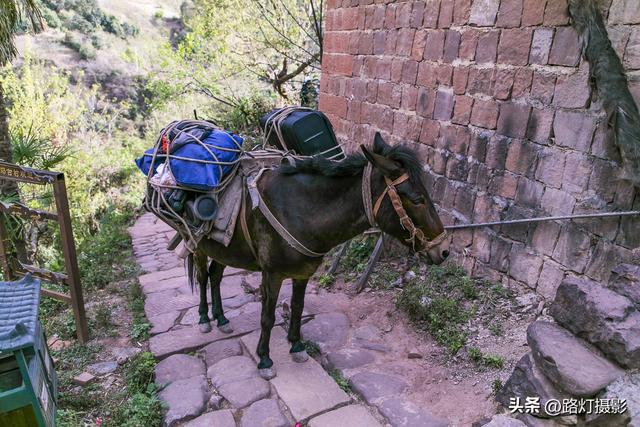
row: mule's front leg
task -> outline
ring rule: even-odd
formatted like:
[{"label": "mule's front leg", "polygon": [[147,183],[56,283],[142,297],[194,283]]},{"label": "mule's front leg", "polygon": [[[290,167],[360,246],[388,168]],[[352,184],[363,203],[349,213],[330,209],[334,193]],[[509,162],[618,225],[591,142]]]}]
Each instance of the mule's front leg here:
[{"label": "mule's front leg", "polygon": [[293,287],[291,299],[291,313],[289,330],[288,335],[288,339],[291,344],[290,352],[294,361],[300,363],[307,361],[308,357],[305,347],[301,339],[301,335],[300,331],[301,327],[301,319],[304,308],[304,302],[305,292],[308,281],[308,279],[303,280],[293,280]]},{"label": "mule's front leg", "polygon": [[211,287],[212,315],[213,319],[217,321],[217,326],[220,331],[224,333],[231,333],[233,330],[228,319],[224,315],[220,287],[225,266],[217,262],[212,260],[209,266],[209,278]]},{"label": "mule's front leg", "polygon": [[261,285],[262,299],[261,324],[261,332],[257,350],[257,354],[260,359],[258,366],[261,376],[266,379],[270,379],[275,377],[276,373],[273,367],[273,362],[269,356],[269,344],[271,331],[275,323],[275,312],[276,304],[283,278],[268,272],[263,272]]},{"label": "mule's front leg", "polygon": [[208,316],[207,291],[208,276],[207,267],[207,256],[203,253],[197,250],[192,256],[193,267],[195,268],[196,275],[196,279],[199,285],[200,299],[198,313],[199,311],[199,330],[203,333],[207,333],[211,331],[210,319]]}]

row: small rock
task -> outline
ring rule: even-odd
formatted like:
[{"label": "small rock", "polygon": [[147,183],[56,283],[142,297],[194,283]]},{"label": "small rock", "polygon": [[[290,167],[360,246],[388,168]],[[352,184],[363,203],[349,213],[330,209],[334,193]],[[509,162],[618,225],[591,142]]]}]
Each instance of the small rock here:
[{"label": "small rock", "polygon": [[612,275],[609,282],[609,287],[614,291],[630,299],[639,311],[640,309],[640,265],[622,264],[612,270]]},{"label": "small rock", "polygon": [[199,358],[183,354],[175,354],[163,360],[156,365],[155,372],[155,382],[160,386],[166,385],[178,380],[180,380],[196,376],[200,376],[205,374],[205,367],[203,362]]},{"label": "small rock", "polygon": [[391,283],[392,287],[395,287],[402,288],[404,284],[402,278],[398,278],[398,279]]},{"label": "small rock", "polygon": [[533,357],[537,365],[553,383],[573,396],[586,397],[593,396],[624,373],[621,370],[606,359],[597,354],[569,332],[550,322],[536,321],[530,325],[527,331],[527,341],[532,351]]},{"label": "small rock", "polygon": [[289,427],[290,425],[288,421],[283,414],[276,400],[268,399],[264,399],[254,403],[243,412],[240,424],[241,427]]},{"label": "small rock", "polygon": [[95,363],[87,366],[87,370],[93,374],[99,376],[108,374],[113,372],[117,370],[118,365],[117,361],[113,360],[115,361],[110,361]]},{"label": "small rock", "polygon": [[213,394],[210,398],[208,404],[210,409],[215,410],[221,409],[222,404],[224,400],[224,399],[221,395],[217,394]]},{"label": "small rock", "polygon": [[533,292],[532,292],[516,297],[515,300],[518,307],[528,310],[532,308],[537,306],[540,301],[540,296]]},{"label": "small rock", "polygon": [[81,386],[85,386],[91,383],[95,378],[95,376],[88,372],[84,372],[80,374],[73,378],[73,382],[78,385]]},{"label": "small rock", "polygon": [[115,359],[119,365],[123,365],[130,359],[138,354],[142,352],[142,349],[135,347],[129,347],[125,348],[116,348],[112,349],[112,354]]},{"label": "small rock", "polygon": [[625,400],[627,410],[622,413],[607,413],[591,414],[587,415],[586,426],[591,427],[634,427],[640,425],[640,372],[623,376],[608,386],[605,391],[598,397],[602,399],[608,399]]},{"label": "small rock", "polygon": [[403,277],[403,281],[406,283],[409,283],[413,281],[416,277],[416,273],[410,270],[406,272]]},{"label": "small rock", "polygon": [[413,349],[408,352],[408,353],[407,357],[410,359],[421,359],[423,358],[423,354],[416,348]]},{"label": "small rock", "polygon": [[372,404],[380,398],[390,396],[397,395],[403,392],[409,386],[401,377],[386,374],[382,374],[368,371],[364,371],[354,375],[349,379],[349,383],[353,390],[362,396],[368,404]]}]

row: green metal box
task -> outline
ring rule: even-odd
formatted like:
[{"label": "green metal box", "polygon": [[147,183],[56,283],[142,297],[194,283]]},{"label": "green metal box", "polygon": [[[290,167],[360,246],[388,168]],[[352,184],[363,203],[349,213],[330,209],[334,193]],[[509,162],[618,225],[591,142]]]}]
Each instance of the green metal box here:
[{"label": "green metal box", "polygon": [[53,363],[47,348],[45,336],[38,318],[38,311],[40,296],[40,281],[28,275],[18,282],[0,282],[0,426],[25,427],[47,427],[55,425],[55,418],[57,395],[57,380]]}]

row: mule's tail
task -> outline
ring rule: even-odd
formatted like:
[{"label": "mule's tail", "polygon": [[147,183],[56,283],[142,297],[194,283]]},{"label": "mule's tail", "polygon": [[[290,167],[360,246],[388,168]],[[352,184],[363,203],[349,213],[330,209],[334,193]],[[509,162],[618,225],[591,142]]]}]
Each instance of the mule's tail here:
[{"label": "mule's tail", "polygon": [[190,253],[185,259],[185,267],[189,286],[193,294],[195,290],[196,274],[196,270],[194,260],[194,253]]}]

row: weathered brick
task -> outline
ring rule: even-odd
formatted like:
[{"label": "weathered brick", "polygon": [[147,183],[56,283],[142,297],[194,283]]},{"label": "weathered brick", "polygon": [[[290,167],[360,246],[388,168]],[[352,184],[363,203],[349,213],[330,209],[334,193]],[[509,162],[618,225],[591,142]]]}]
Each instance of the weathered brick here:
[{"label": "weathered brick", "polygon": [[376,5],[372,6],[368,6],[365,10],[365,28],[370,29],[382,29],[384,25],[385,11],[385,7],[381,5]]},{"label": "weathered brick", "polygon": [[529,62],[532,64],[546,65],[548,63],[549,55],[553,38],[553,30],[550,28],[537,28],[534,32],[529,58]]},{"label": "weathered brick", "polygon": [[436,84],[437,76],[437,66],[434,65],[427,62],[421,62],[418,68],[417,85],[428,88],[434,88]]},{"label": "weathered brick", "polygon": [[496,30],[492,30],[486,32],[480,33],[477,40],[475,56],[475,61],[478,63],[491,63],[495,62],[497,53],[500,32]]},{"label": "weathered brick", "polygon": [[389,55],[395,55],[396,47],[398,36],[398,31],[394,29],[395,30],[388,30],[384,33],[385,35],[384,42],[385,40],[385,45],[384,54]]},{"label": "weathered brick", "polygon": [[457,25],[464,25],[468,23],[470,15],[471,4],[471,0],[455,0],[453,15],[453,23]]},{"label": "weathered brick", "polygon": [[411,85],[403,85],[402,90],[401,108],[407,110],[411,111],[415,111],[417,102],[418,92],[418,87]]},{"label": "weathered brick", "polygon": [[482,26],[492,26],[494,25],[500,4],[500,0],[475,0],[471,7],[469,22],[471,25]]},{"label": "weathered brick", "polygon": [[524,67],[517,69],[514,78],[514,84],[512,90],[512,98],[519,98],[527,95],[528,94],[532,84],[533,72],[529,67]]},{"label": "weathered brick", "polygon": [[346,54],[324,54],[323,61],[324,69],[327,73],[332,74],[338,74],[348,76],[352,76],[354,56]]},{"label": "weathered brick", "polygon": [[413,43],[412,47],[411,58],[415,60],[419,61],[423,58],[426,45],[427,41],[427,36],[428,34],[426,30],[417,30],[415,34]]},{"label": "weathered brick", "polygon": [[562,265],[568,269],[580,274],[583,273],[590,257],[591,239],[587,233],[571,224],[567,224],[562,230],[554,251],[553,258]]},{"label": "weathered brick", "polygon": [[454,30],[447,30],[446,35],[444,47],[443,61],[450,63],[454,61],[458,56],[458,52],[461,40],[461,36],[459,32]]},{"label": "weathered brick", "polygon": [[458,95],[466,93],[466,88],[468,80],[469,72],[469,68],[467,67],[458,66],[454,68],[452,82],[454,93]]},{"label": "weathered brick", "polygon": [[556,222],[547,221],[545,222],[541,222],[536,225],[531,237],[530,246],[536,251],[541,254],[551,256],[555,247],[561,228],[560,224]]},{"label": "weathered brick", "polygon": [[371,103],[376,102],[377,98],[378,86],[378,82],[376,81],[369,81],[367,84],[367,90],[366,101]]},{"label": "weathered brick", "polygon": [[444,139],[443,143],[446,144],[441,148],[445,148],[455,154],[466,156],[470,141],[470,132],[466,126],[458,126],[452,125],[450,126],[442,126],[440,130],[440,136]]},{"label": "weathered brick", "polygon": [[565,162],[565,158],[566,156],[564,152],[556,149],[545,148],[540,152],[538,165],[535,174],[535,178],[540,181],[551,187],[560,188],[562,184],[562,179],[564,174]]},{"label": "weathered brick", "polygon": [[489,186],[489,192],[498,196],[503,197],[509,199],[514,199],[516,195],[517,189],[518,179],[517,175],[507,171],[503,171],[505,172],[494,175],[491,179]]},{"label": "weathered brick", "polygon": [[[617,238],[616,243],[628,248],[636,248],[640,247],[640,233],[636,230],[640,230],[640,217],[636,216],[634,217],[623,217],[620,222],[620,231]],[[640,210],[640,198],[637,196],[632,208],[635,210]]]},{"label": "weathered brick", "polygon": [[453,85],[452,84],[453,68],[450,64],[441,64],[437,66],[436,73],[436,80],[437,84],[449,86]]},{"label": "weathered brick", "polygon": [[545,105],[549,105],[553,99],[556,82],[556,77],[554,74],[538,71],[533,72],[532,84],[530,94],[530,98]]},{"label": "weathered brick", "polygon": [[426,2],[422,1],[415,1],[413,5],[412,15],[410,24],[412,28],[421,28],[422,26],[426,4]]},{"label": "weathered brick", "polygon": [[547,0],[547,4],[545,9],[544,18],[543,22],[545,26],[556,26],[565,25],[569,23],[568,7],[567,0]]},{"label": "weathered brick", "polygon": [[622,262],[618,254],[617,248],[611,243],[607,241],[599,240],[593,249],[593,254],[588,263],[585,272],[586,275],[595,280],[605,283],[609,280],[612,270]]},{"label": "weathered brick", "polygon": [[373,54],[373,33],[354,33],[357,41],[358,39],[358,44],[357,53],[361,55],[369,55]]},{"label": "weathered brick", "polygon": [[496,23],[496,27],[500,27],[513,28],[520,26],[523,8],[523,0],[501,0],[500,6],[498,14]]},{"label": "weathered brick", "polygon": [[553,125],[554,111],[550,109],[537,109],[533,108],[531,114],[527,128],[526,135],[527,138],[537,143],[545,145],[549,143],[551,136],[551,130]]},{"label": "weathered brick", "polygon": [[385,58],[379,58],[369,57],[365,59],[365,63],[364,68],[366,77],[377,78],[383,80],[391,80],[391,59]]},{"label": "weathered brick", "polygon": [[624,57],[624,64],[626,69],[631,70],[635,70],[640,69],[640,28],[634,28],[629,39]]},{"label": "weathered brick", "polygon": [[441,59],[443,54],[445,38],[445,32],[442,30],[429,30],[427,37],[427,43],[424,52],[424,59],[431,61],[437,61]]},{"label": "weathered brick", "polygon": [[388,29],[393,29],[397,28],[396,25],[395,18],[397,6],[394,4],[388,4],[385,8],[385,16],[384,27]]},{"label": "weathered brick", "polygon": [[497,124],[497,132],[502,135],[517,138],[525,138],[531,107],[525,105],[517,104],[510,102],[505,102],[500,105],[500,113]]},{"label": "weathered brick", "polygon": [[555,299],[557,289],[564,278],[565,274],[564,270],[561,267],[561,265],[551,260],[545,260],[540,275],[536,289],[536,292],[545,298],[549,302]]},{"label": "weathered brick", "polygon": [[456,124],[465,125],[469,124],[473,102],[473,98],[463,95],[456,95],[455,98],[455,102],[453,114],[451,121]]},{"label": "weathered brick", "polygon": [[522,20],[521,25],[526,27],[527,26],[531,26],[538,25],[542,24],[543,20],[544,12],[546,4],[546,0],[523,0],[523,7]]},{"label": "weathered brick", "polygon": [[533,178],[537,165],[537,161],[540,150],[540,147],[536,144],[517,139],[512,141],[509,145],[506,163],[506,170],[525,176],[529,178]]},{"label": "weathered brick", "polygon": [[438,19],[438,28],[449,28],[453,22],[454,4],[453,0],[445,0],[440,2],[440,11]]},{"label": "weathered brick", "polygon": [[625,53],[625,49],[629,40],[631,34],[632,26],[621,25],[619,26],[611,26],[607,28],[608,36],[614,49],[619,57],[623,58]]},{"label": "weathered brick", "polygon": [[497,124],[498,116],[498,107],[496,102],[490,99],[486,100],[477,99],[474,103],[470,120],[470,123],[475,126],[482,127],[488,129],[495,129]]},{"label": "weathered brick", "polygon": [[476,50],[479,33],[478,30],[471,28],[464,28],[461,34],[461,41],[459,51],[459,55],[460,59],[465,60],[473,61],[475,57]]},{"label": "weathered brick", "polygon": [[412,47],[415,34],[415,30],[408,28],[401,28],[398,33],[398,37],[396,47],[396,54],[400,56],[410,56],[412,51]]},{"label": "weathered brick", "polygon": [[494,97],[500,100],[506,100],[510,98],[515,76],[515,70],[511,69],[498,69],[495,74]]},{"label": "weathered brick", "polygon": [[433,146],[435,145],[439,135],[440,123],[434,120],[425,119],[422,124],[422,127],[420,137],[420,142],[427,145]]},{"label": "weathered brick", "polygon": [[402,77],[402,73],[404,65],[404,60],[398,57],[397,57],[392,60],[391,65],[391,81],[396,82],[396,83],[401,81]]},{"label": "weathered brick", "polygon": [[394,113],[393,126],[392,131],[393,135],[399,138],[406,138],[407,134],[409,115],[401,111],[395,111]]},{"label": "weathered brick", "polygon": [[428,0],[425,8],[425,12],[423,18],[423,26],[427,28],[437,28],[438,24],[438,18],[440,7],[440,0]]},{"label": "weathered brick", "polygon": [[559,107],[568,108],[584,108],[587,104],[590,98],[590,92],[588,68],[581,66],[578,72],[570,75],[563,75],[557,78],[553,101],[553,104]]},{"label": "weathered brick", "polygon": [[411,2],[399,3],[396,10],[395,23],[397,27],[402,28],[407,28],[411,26],[411,19],[412,15],[413,3]]},{"label": "weathered brick", "polygon": [[416,83],[417,74],[418,68],[418,62],[411,60],[407,60],[403,62],[402,71],[402,76],[401,80],[406,83],[412,84],[412,85]]},{"label": "weathered brick", "polygon": [[618,146],[615,141],[615,137],[613,129],[609,126],[607,122],[603,121],[597,125],[591,148],[591,154],[600,158],[613,161],[617,163],[621,163],[621,158]]},{"label": "weathered brick", "polygon": [[504,29],[500,38],[498,50],[498,62],[514,65],[527,65],[528,61],[532,37],[532,30],[528,29]]},{"label": "weathered brick", "polygon": [[535,254],[527,251],[524,247],[524,245],[513,245],[510,257],[509,274],[517,280],[524,283],[528,286],[535,289],[535,285],[537,284],[542,266],[543,260]]},{"label": "weathered brick", "polygon": [[553,127],[555,138],[555,144],[571,148],[584,152],[588,152],[591,143],[595,128],[595,120],[581,112],[557,111]]},{"label": "weathered brick", "polygon": [[640,23],[640,9],[636,0],[613,0],[609,13],[609,24],[636,24]]},{"label": "weathered brick", "polygon": [[617,167],[612,162],[596,158],[597,159],[593,159],[593,170],[589,180],[588,189],[597,194],[608,203],[612,203],[615,195],[615,186],[611,185],[610,181],[612,176],[615,176]]},{"label": "weathered brick", "polygon": [[348,103],[347,120],[348,120],[354,123],[361,123],[361,112],[362,102],[353,100],[349,100]]},{"label": "weathered brick", "polygon": [[512,244],[507,240],[496,236],[492,238],[491,245],[491,252],[489,265],[494,269],[499,271],[505,273],[507,272],[509,265],[509,257],[511,249]]},{"label": "weathered brick", "polygon": [[454,102],[453,94],[450,92],[441,90],[437,90],[436,95],[433,118],[437,120],[448,120],[452,117]]},{"label": "weathered brick", "polygon": [[495,69],[491,68],[483,69],[471,68],[469,74],[467,89],[469,94],[474,95],[478,94],[491,96],[493,92],[493,87],[495,80]]},{"label": "weathered brick", "polygon": [[500,215],[503,209],[503,206],[499,204],[497,199],[489,194],[483,193],[481,194],[477,194],[475,201],[473,221],[478,222],[492,222],[500,220]]},{"label": "weathered brick", "polygon": [[401,88],[399,85],[392,83],[380,83],[378,89],[378,94],[377,99],[379,103],[395,108],[398,108],[400,105],[402,93]]},{"label": "weathered brick", "polygon": [[566,192],[549,187],[547,187],[542,198],[542,208],[553,215],[566,215],[571,214],[575,205],[575,198]]},{"label": "weathered brick", "polygon": [[556,29],[548,60],[549,64],[554,65],[561,65],[575,67],[578,63],[580,58],[581,48],[577,32],[571,27],[560,27]]},{"label": "weathered brick", "polygon": [[544,186],[538,182],[521,176],[519,179],[516,196],[516,202],[524,207],[535,208],[539,207],[543,198]]},{"label": "weathered brick", "polygon": [[490,245],[491,241],[487,233],[487,232],[477,229],[473,233],[473,239],[471,251],[477,258],[479,260],[485,263],[489,262],[490,254]]},{"label": "weathered brick", "polygon": [[490,136],[490,131],[483,131],[476,134],[472,134],[468,151],[468,155],[480,162],[484,162],[486,157],[487,146]]},{"label": "weathered brick", "polygon": [[324,93],[321,93],[319,99],[320,109],[324,112],[329,114],[333,114],[341,118],[346,118],[347,112],[347,102],[345,98]]},{"label": "weathered brick", "polygon": [[[450,179],[458,181],[465,181],[469,171],[469,165],[465,158],[461,156],[452,156],[448,162],[445,175]],[[472,199],[468,197],[472,192],[459,189],[456,195],[456,200],[454,203],[454,207],[461,213],[470,219],[473,207]],[[460,203],[461,199],[465,201],[471,201],[471,203]]]},{"label": "weathered brick", "polygon": [[435,91],[432,89],[428,89],[424,87],[420,87],[418,90],[416,109],[416,113],[421,116],[427,118],[431,118],[433,114],[435,102]]},{"label": "weathered brick", "polygon": [[505,165],[506,157],[508,149],[508,139],[504,138],[491,138],[488,142],[487,146],[487,150],[485,163],[489,168],[500,171],[505,169]]},{"label": "weathered brick", "polygon": [[593,160],[584,153],[571,152],[567,154],[563,180],[562,189],[570,193],[580,193],[587,189],[587,184],[593,168]]}]

